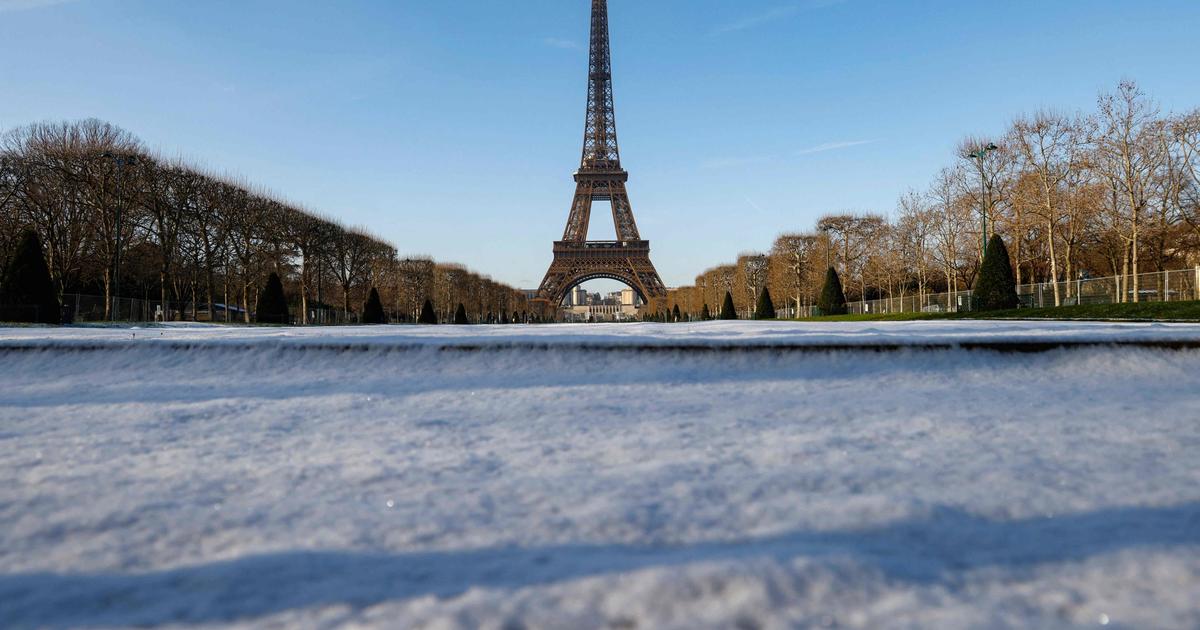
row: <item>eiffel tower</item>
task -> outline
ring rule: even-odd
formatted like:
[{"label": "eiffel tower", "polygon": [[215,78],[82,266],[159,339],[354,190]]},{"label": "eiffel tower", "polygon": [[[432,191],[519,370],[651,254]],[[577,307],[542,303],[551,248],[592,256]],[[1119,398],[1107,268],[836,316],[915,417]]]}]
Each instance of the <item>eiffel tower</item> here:
[{"label": "eiffel tower", "polygon": [[[616,280],[630,286],[646,304],[666,296],[666,290],[650,258],[650,244],[640,236],[626,190],[628,174],[621,166],[617,138],[612,82],[607,0],[593,0],[592,7],[587,109],[581,166],[574,176],[577,188],[562,240],[553,244],[554,259],[538,291],[539,300],[558,306],[570,290],[582,283],[601,278]],[[595,201],[610,201],[617,241],[588,241],[587,237],[592,206]]]}]

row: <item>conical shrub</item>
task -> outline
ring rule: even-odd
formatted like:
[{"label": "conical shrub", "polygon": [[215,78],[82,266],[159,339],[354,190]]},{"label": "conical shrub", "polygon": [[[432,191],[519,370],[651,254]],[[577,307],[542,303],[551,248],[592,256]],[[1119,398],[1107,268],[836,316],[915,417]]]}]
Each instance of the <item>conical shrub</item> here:
[{"label": "conical shrub", "polygon": [[418,324],[434,325],[438,324],[438,319],[431,300],[427,299],[424,303],[418,320]]},{"label": "conical shrub", "polygon": [[848,312],[846,299],[840,278],[835,268],[831,267],[827,271],[825,281],[817,305],[821,315],[843,315]]},{"label": "conical shrub", "polygon": [[373,325],[386,324],[387,320],[379,294],[376,288],[372,287],[363,309],[362,323]]},{"label": "conical shrub", "polygon": [[672,310],[672,317],[674,322],[678,322],[682,320],[681,311],[677,303]]},{"label": "conical shrub", "polygon": [[280,278],[277,273],[272,272],[269,276],[266,284],[259,294],[255,309],[255,322],[262,324],[269,324],[284,325],[290,323],[290,315],[286,298]]},{"label": "conical shrub", "polygon": [[737,320],[738,317],[731,293],[727,290],[719,316],[719,319],[723,320]]},{"label": "conical shrub", "polygon": [[759,295],[755,311],[755,319],[763,320],[776,319],[777,315],[767,286],[763,288]]},{"label": "conical shrub", "polygon": [[704,303],[702,308],[701,315],[701,321],[707,321],[712,319],[711,312],[707,303]]},{"label": "conical shrub", "polygon": [[464,325],[469,324],[464,305],[459,303],[455,312],[453,323],[456,325]]},{"label": "conical shrub", "polygon": [[1008,251],[1002,238],[998,235],[993,235],[988,244],[973,294],[974,309],[982,311],[1016,309],[1020,303],[1016,291],[1016,282]]},{"label": "conical shrub", "polygon": [[31,323],[59,324],[61,319],[60,306],[56,290],[44,256],[40,239],[34,230],[28,229],[23,232],[0,286],[0,320]]}]

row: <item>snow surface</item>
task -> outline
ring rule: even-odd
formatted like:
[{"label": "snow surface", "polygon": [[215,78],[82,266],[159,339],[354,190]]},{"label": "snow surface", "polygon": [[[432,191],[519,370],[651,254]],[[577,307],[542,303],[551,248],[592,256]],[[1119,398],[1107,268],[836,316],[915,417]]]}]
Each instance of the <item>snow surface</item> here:
[{"label": "snow surface", "polygon": [[[339,351],[288,352],[277,344],[357,340],[379,345],[490,339],[679,341],[758,343],[763,339],[894,338],[1196,338],[1195,326],[970,323],[904,324],[510,327],[291,330],[204,328],[0,330],[0,346],[26,342],[56,347],[43,351],[0,352],[0,628],[173,626],[455,628],[1089,628],[1197,628],[1200,620],[1200,352],[1098,347],[1025,355],[966,350],[742,354],[522,351],[475,353]],[[161,339],[213,341],[211,348],[186,350],[154,345]],[[122,342],[104,352],[79,352],[60,346],[98,341]],[[251,340],[258,350],[220,345]]]},{"label": "snow surface", "polygon": [[967,342],[1090,342],[1171,341],[1200,342],[1200,324],[1143,322],[1055,322],[999,321],[821,322],[708,322],[685,324],[588,324],[468,326],[249,327],[194,324],[153,324],[142,327],[110,326],[0,328],[0,346],[86,345],[99,343],[154,342],[223,344],[334,345],[406,346],[507,345],[679,346],[776,345],[898,345],[957,344]]}]

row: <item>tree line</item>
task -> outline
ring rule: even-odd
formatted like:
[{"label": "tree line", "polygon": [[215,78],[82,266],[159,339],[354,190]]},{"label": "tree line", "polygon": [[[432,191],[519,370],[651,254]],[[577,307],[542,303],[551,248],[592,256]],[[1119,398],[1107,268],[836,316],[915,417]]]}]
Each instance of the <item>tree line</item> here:
[{"label": "tree line", "polygon": [[470,321],[519,321],[533,316],[525,294],[457,264],[437,262],[426,256],[400,256],[395,246],[363,229],[349,227],[229,176],[220,176],[178,160],[154,155],[131,133],[105,122],[93,119],[75,122],[37,123],[7,131],[0,139],[0,266],[9,262],[24,231],[31,228],[39,237],[57,294],[103,295],[107,319],[114,295],[154,300],[164,305],[166,319],[195,318],[200,314],[248,322],[271,273],[280,275],[298,324],[308,324],[315,314],[340,311],[342,320],[358,321],[372,288],[378,291],[388,321],[416,321],[428,300],[442,321],[452,321],[459,304]]},{"label": "tree line", "polygon": [[694,317],[721,304],[728,291],[742,316],[751,312],[765,286],[778,302],[803,310],[816,304],[828,269],[837,269],[850,299],[881,299],[955,292],[975,286],[984,252],[983,224],[1006,241],[1017,284],[1051,282],[1055,306],[1071,298],[1075,278],[1113,276],[1124,278],[1121,300],[1139,300],[1139,273],[1189,268],[1200,263],[1200,108],[1184,113],[1166,113],[1132,81],[1122,81],[1113,92],[1100,94],[1095,111],[1084,114],[1045,110],[1016,117],[1004,132],[990,137],[967,136],[958,144],[956,162],[940,170],[926,188],[904,193],[890,216],[869,212],[843,212],[823,216],[811,230],[781,234],[767,252],[745,252],[734,262],[710,268],[696,277],[693,285],[672,290],[666,301]]}]

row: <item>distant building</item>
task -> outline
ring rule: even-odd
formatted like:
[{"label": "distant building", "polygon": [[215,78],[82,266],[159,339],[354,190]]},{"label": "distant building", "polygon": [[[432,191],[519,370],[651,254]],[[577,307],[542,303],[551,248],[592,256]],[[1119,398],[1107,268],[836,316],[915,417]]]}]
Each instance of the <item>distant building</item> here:
[{"label": "distant building", "polygon": [[567,306],[573,307],[578,306],[584,306],[588,304],[588,293],[581,287],[577,286],[569,292],[565,301]]},{"label": "distant building", "polygon": [[633,321],[638,319],[642,302],[634,290],[628,288],[602,295],[598,293],[588,294],[577,287],[570,292],[562,307],[562,314],[565,321],[578,322],[617,321]]}]

